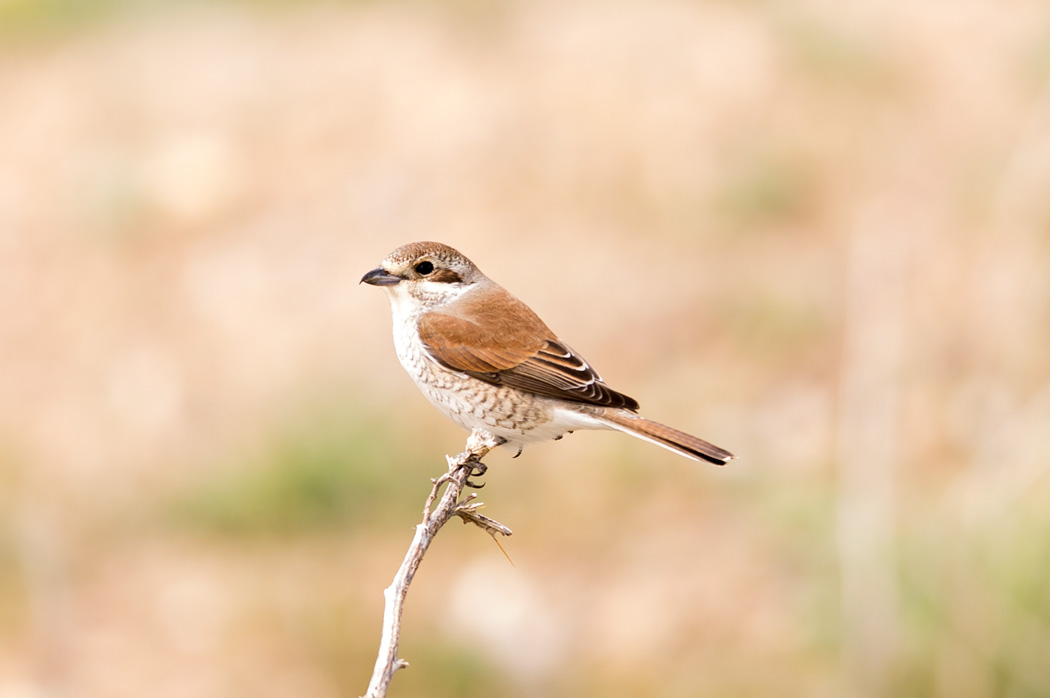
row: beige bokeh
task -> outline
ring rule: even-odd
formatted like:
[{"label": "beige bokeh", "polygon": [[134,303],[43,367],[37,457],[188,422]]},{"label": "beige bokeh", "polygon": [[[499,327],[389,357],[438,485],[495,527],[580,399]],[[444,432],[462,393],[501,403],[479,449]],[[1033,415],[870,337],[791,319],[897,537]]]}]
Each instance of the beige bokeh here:
[{"label": "beige bokeh", "polygon": [[[724,470],[700,466],[615,434],[582,434],[493,460],[484,495],[491,514],[516,530],[508,545],[514,568],[479,532],[453,527],[439,538],[410,594],[402,653],[414,666],[396,677],[391,695],[976,696],[1042,695],[1050,683],[1047,479],[1050,442],[1050,7],[1038,0],[905,3],[614,2],[390,3],[119,3],[74,23],[11,0],[0,7],[0,178],[0,697],[353,696],[364,691],[378,638],[382,591],[404,551],[428,482],[465,435],[430,409],[395,361],[384,294],[356,282],[392,248],[414,239],[451,243],[533,308],[618,389],[640,400],[647,415],[704,436],[742,456]],[[245,533],[187,521],[178,504],[220,481],[252,483],[284,439],[331,438],[341,427],[381,484],[352,480],[363,511],[397,511]]]}]

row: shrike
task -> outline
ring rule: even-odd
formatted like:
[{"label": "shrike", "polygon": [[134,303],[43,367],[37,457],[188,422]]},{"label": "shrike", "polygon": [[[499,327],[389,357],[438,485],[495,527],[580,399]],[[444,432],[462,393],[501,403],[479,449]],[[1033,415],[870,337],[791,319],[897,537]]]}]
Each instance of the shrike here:
[{"label": "shrike", "polygon": [[484,274],[469,259],[451,247],[434,241],[405,244],[389,254],[379,267],[363,275],[362,282],[386,288],[392,309],[394,342],[399,361],[426,397],[447,417],[467,430],[482,429],[491,434],[496,442],[509,444],[520,452],[525,444],[557,439],[577,429],[614,429],[635,436],[690,458],[724,466],[735,455],[695,436],[638,416],[639,402],[608,387],[589,363],[559,338],[530,308]]}]

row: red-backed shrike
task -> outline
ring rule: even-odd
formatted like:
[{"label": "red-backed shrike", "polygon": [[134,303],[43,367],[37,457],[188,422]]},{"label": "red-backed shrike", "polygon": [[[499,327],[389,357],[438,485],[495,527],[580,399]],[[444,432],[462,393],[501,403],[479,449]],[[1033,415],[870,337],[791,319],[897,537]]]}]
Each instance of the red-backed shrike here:
[{"label": "red-backed shrike", "polygon": [[520,451],[525,444],[555,439],[578,429],[615,429],[651,442],[685,456],[723,466],[735,455],[706,441],[637,415],[637,401],[608,387],[585,360],[555,335],[531,309],[481,272],[469,259],[450,247],[433,241],[405,244],[388,255],[377,268],[363,275],[362,282],[387,288],[393,316],[393,333],[398,359],[423,393],[444,415],[467,430],[483,429],[499,443],[508,443]]}]

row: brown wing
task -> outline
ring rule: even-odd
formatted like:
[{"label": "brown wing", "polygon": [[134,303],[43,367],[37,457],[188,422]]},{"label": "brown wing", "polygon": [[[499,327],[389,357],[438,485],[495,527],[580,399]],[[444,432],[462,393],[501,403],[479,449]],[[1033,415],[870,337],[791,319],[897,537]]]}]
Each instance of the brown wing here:
[{"label": "brown wing", "polygon": [[498,316],[487,314],[470,319],[455,315],[432,312],[425,315],[419,324],[420,337],[429,354],[447,368],[461,372],[495,385],[504,385],[540,395],[589,404],[638,410],[638,402],[607,387],[586,361],[554,336],[532,311],[508,294],[515,303],[513,309]]},{"label": "brown wing", "polygon": [[536,354],[512,369],[497,375],[502,383],[539,394],[592,404],[614,407],[623,407],[634,411],[640,407],[636,400],[607,387],[597,372],[580,356],[560,340],[546,340],[544,346]]}]

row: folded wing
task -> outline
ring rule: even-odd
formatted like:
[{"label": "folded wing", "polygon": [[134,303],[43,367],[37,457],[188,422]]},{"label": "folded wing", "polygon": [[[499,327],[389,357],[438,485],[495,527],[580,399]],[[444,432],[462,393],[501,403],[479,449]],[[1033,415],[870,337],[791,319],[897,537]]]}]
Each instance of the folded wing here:
[{"label": "folded wing", "polygon": [[516,314],[517,323],[496,317],[485,318],[481,323],[455,315],[432,312],[425,315],[419,326],[420,336],[428,354],[444,366],[495,385],[504,385],[539,395],[588,404],[637,410],[639,406],[635,400],[608,387],[590,365],[567,345],[554,337],[540,319],[526,309],[529,318]]}]

